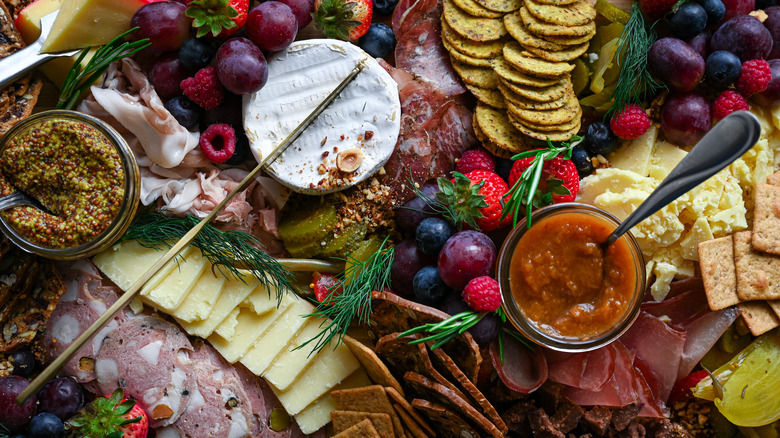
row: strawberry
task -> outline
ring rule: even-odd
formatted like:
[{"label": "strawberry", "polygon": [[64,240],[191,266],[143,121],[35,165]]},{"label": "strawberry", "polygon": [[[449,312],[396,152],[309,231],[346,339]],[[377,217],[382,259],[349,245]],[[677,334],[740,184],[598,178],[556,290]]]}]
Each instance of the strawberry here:
[{"label": "strawberry", "polygon": [[[537,189],[537,193],[534,197],[534,207],[539,207],[553,203],[570,202],[574,200],[579,189],[579,176],[575,164],[570,160],[558,156],[550,160],[544,162],[542,173]],[[516,161],[511,170],[509,177],[509,185],[513,187],[522,174],[532,163],[535,157],[528,157]]]},{"label": "strawberry", "polygon": [[436,194],[436,199],[444,208],[443,212],[446,218],[458,226],[464,223],[483,232],[489,232],[503,227],[511,223],[511,217],[500,220],[502,209],[502,198],[508,193],[508,187],[501,177],[492,172],[484,170],[474,170],[464,175],[458,172],[453,173],[454,178],[450,180],[441,177],[438,181],[441,192]]},{"label": "strawberry", "polygon": [[332,289],[338,285],[338,281],[335,276],[327,274],[322,274],[318,272],[314,272],[312,276],[312,282],[310,285],[314,292],[316,300],[321,303],[327,304],[328,298],[332,293],[331,299],[336,297],[341,293],[341,288],[336,289],[331,292]]},{"label": "strawberry", "polygon": [[248,16],[249,0],[188,0],[185,16],[193,19],[192,26],[197,29],[196,37],[202,37],[210,33],[213,37],[222,38],[227,38],[235,34],[245,25]]},{"label": "strawberry", "polygon": [[672,388],[668,401],[668,405],[672,405],[677,402],[692,397],[692,389],[702,380],[708,377],[706,370],[700,370],[689,375],[677,381]]},{"label": "strawberry", "polygon": [[66,422],[73,430],[75,438],[146,438],[148,431],[148,418],[144,410],[133,400],[125,400],[122,389],[118,388],[110,396],[98,397],[78,414]]},{"label": "strawberry", "polygon": [[652,21],[662,18],[666,13],[670,12],[677,0],[639,0],[639,6],[646,16],[648,18]]},{"label": "strawberry", "polygon": [[355,40],[366,34],[371,24],[373,7],[372,0],[316,0],[314,13],[312,15],[315,22],[315,27],[322,32],[325,37],[346,40]]}]

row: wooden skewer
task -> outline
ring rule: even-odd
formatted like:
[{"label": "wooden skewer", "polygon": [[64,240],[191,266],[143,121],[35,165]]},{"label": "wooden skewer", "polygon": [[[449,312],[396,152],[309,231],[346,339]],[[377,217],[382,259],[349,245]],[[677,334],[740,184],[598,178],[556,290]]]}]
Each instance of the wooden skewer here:
[{"label": "wooden skewer", "polygon": [[77,351],[121,309],[125,307],[142,289],[147,282],[166,264],[171,260],[196,237],[203,227],[211,221],[234,196],[247,188],[256,178],[263,169],[281,155],[303,132],[340,94],[347,86],[362,70],[363,65],[359,64],[350,73],[302,123],[280,144],[267,156],[261,159],[259,163],[212,211],[187,233],[149,269],[102,315],[71,344],[67,349],[42,371],[16,399],[16,403],[21,405],[40,390],[71,358]]}]

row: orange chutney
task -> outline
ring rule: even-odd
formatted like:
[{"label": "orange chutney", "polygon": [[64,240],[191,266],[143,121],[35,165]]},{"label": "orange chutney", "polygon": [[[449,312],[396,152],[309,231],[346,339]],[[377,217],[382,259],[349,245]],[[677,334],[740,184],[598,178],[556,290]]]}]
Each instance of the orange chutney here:
[{"label": "orange chutney", "polygon": [[636,286],[637,274],[632,258],[631,248],[626,238],[622,237],[605,251],[601,245],[614,229],[614,225],[599,217],[574,213],[561,213],[538,221],[523,234],[516,246],[511,259],[509,277],[511,291],[518,308],[536,329],[551,336],[572,339],[588,339],[604,333],[621,321],[631,305]]}]

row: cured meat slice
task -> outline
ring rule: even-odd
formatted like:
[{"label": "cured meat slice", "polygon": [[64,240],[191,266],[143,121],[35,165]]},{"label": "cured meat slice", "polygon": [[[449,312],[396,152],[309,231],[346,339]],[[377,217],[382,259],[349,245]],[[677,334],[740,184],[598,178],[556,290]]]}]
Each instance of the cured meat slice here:
[{"label": "cured meat slice", "polygon": [[548,363],[549,377],[551,381],[588,390],[596,391],[603,387],[609,380],[615,368],[616,353],[614,348],[605,346],[589,352],[572,354],[555,352],[551,350],[544,350]]},{"label": "cured meat slice", "polygon": [[539,388],[548,379],[548,368],[545,356],[539,351],[532,352],[510,336],[503,336],[504,345],[503,360],[501,356],[498,341],[494,340],[490,345],[491,361],[500,378],[509,389],[523,393],[530,393]]},{"label": "cured meat slice", "polygon": [[126,397],[133,397],[149,416],[150,427],[154,428],[171,425],[184,413],[191,399],[195,398],[193,394],[195,384],[189,354],[193,348],[186,336],[179,328],[156,316],[143,316],[122,322],[119,327],[107,334],[97,355],[95,366],[98,386],[101,393],[107,394],[119,387],[124,387]]}]

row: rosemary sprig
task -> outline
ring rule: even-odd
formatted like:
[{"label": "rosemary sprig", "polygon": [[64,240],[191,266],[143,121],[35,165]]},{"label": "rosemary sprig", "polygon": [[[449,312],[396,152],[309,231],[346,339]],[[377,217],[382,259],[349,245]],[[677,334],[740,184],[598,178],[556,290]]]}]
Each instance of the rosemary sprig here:
[{"label": "rosemary sprig", "polygon": [[627,103],[639,103],[645,93],[653,94],[658,90],[666,88],[664,84],[660,83],[654,79],[647,69],[647,58],[649,51],[656,39],[655,33],[652,26],[648,28],[645,23],[644,18],[637,2],[633,2],[630,20],[625,25],[619,40],[615,60],[620,67],[620,73],[614,90],[611,95],[612,103],[606,114],[610,115],[620,111]]},{"label": "rosemary sprig", "polygon": [[315,345],[310,354],[315,354],[324,348],[336,338],[336,346],[342,342],[348,328],[356,317],[359,324],[367,324],[371,313],[371,297],[373,291],[379,291],[387,289],[390,283],[390,269],[394,256],[394,248],[385,248],[389,238],[385,238],[379,249],[365,261],[361,261],[351,258],[350,266],[341,274],[337,278],[337,283],[329,288],[329,293],[322,303],[318,303],[316,310],[307,316],[329,318],[320,325],[321,333],[296,348],[302,348],[315,341]]},{"label": "rosemary sprig", "polygon": [[[525,204],[527,225],[530,229],[533,208],[553,202],[551,197],[538,199],[537,190],[542,174],[545,162],[560,156],[567,160],[571,158],[572,149],[583,141],[581,137],[574,135],[569,142],[562,142],[559,146],[555,146],[549,139],[547,148],[527,151],[515,155],[511,159],[516,160],[533,157],[531,164],[522,173],[520,177],[508,193],[508,198],[503,205],[501,219],[502,220],[509,214],[513,214],[513,226],[516,226],[521,207]],[[566,189],[561,185],[559,188]]]},{"label": "rosemary sprig", "polygon": [[[208,223],[194,239],[192,245],[201,250],[202,254],[215,266],[219,266],[218,271],[227,277],[226,273],[222,271],[221,266],[226,267],[231,276],[242,281],[245,274],[233,265],[245,267],[269,290],[276,290],[276,300],[280,303],[284,292],[292,290],[290,286],[291,275],[287,269],[278,263],[278,261],[261,250],[263,245],[255,236],[241,231],[221,231]],[[168,249],[198,223],[199,219],[189,215],[184,218],[167,217],[158,210],[148,209],[138,214],[120,241],[136,240],[141,246],[157,250]]]},{"label": "rosemary sprig", "polygon": [[121,34],[96,51],[94,55],[82,70],[81,63],[90,51],[91,47],[84,48],[65,77],[59,96],[57,109],[74,109],[82,92],[96,82],[108,68],[110,64],[126,57],[131,56],[150,45],[149,38],[131,42],[125,41],[125,37],[139,28],[135,27]]}]

